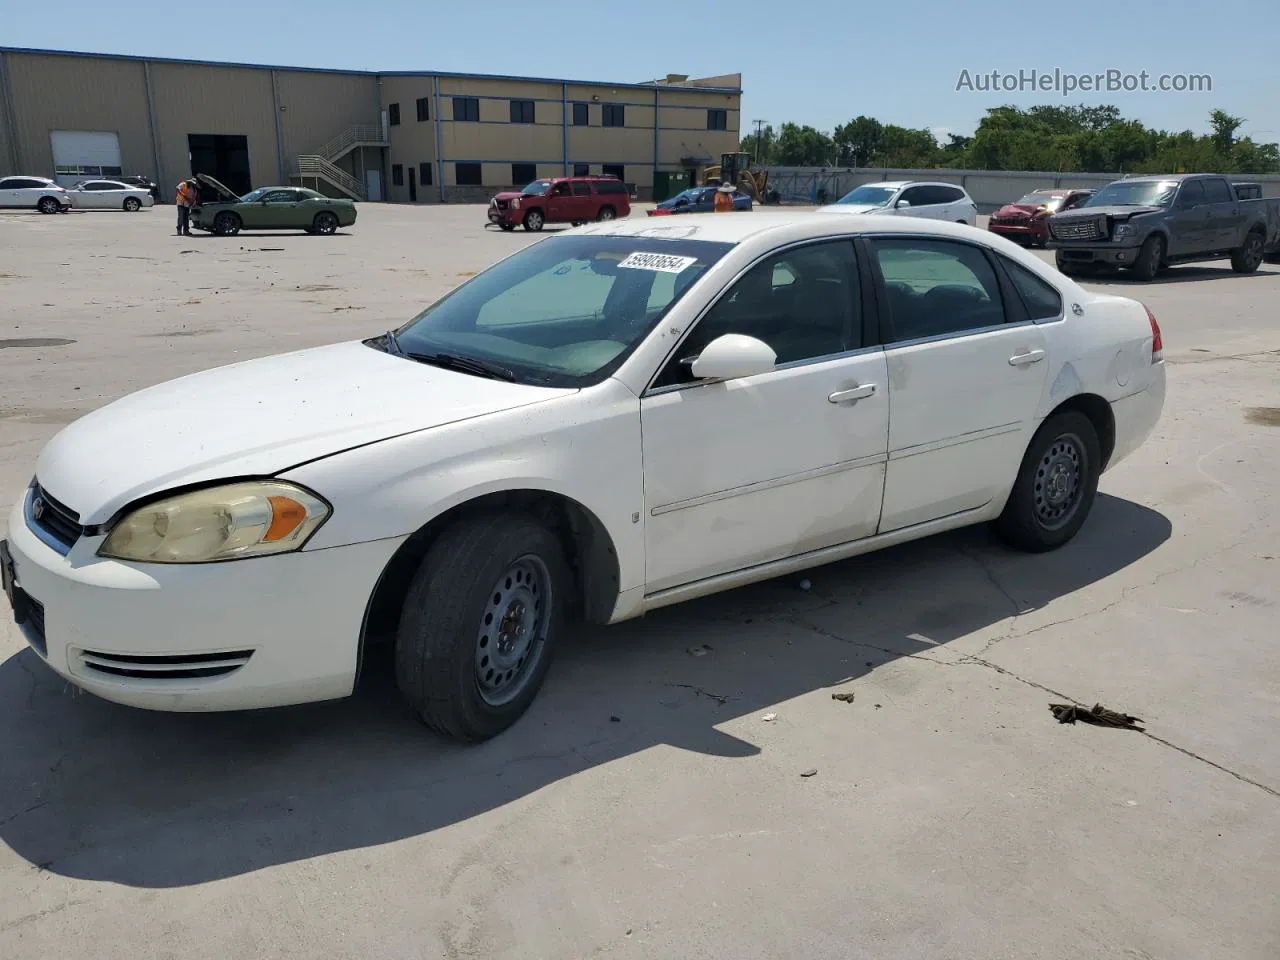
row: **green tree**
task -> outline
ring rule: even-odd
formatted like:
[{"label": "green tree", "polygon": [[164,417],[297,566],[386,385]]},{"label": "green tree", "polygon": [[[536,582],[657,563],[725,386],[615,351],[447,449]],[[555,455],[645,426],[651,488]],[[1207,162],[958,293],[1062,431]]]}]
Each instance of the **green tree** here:
[{"label": "green tree", "polygon": [[1217,150],[1224,158],[1230,156],[1235,140],[1235,133],[1246,119],[1233,116],[1220,109],[1214,109],[1210,115],[1210,124],[1212,131],[1212,140]]},{"label": "green tree", "polygon": [[767,164],[776,163],[777,141],[778,135],[772,125],[764,125],[758,130],[754,130],[741,138],[739,150],[749,154],[761,164]]},{"label": "green tree", "polygon": [[858,117],[835,128],[832,138],[839,151],[839,164],[847,166],[871,166],[881,151],[885,130],[884,126],[873,118],[865,116]]},{"label": "green tree", "polygon": [[776,144],[776,163],[783,166],[831,166],[836,159],[834,143],[829,136],[810,126],[791,123],[783,123],[779,132]]}]

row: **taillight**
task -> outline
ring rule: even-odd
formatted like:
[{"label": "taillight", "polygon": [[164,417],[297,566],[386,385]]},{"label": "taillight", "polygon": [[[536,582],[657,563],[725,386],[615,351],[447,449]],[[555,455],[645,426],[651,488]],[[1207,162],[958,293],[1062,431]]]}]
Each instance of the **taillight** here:
[{"label": "taillight", "polygon": [[1161,363],[1163,360],[1163,347],[1161,331],[1156,318],[1150,309],[1144,305],[1150,324],[1153,338],[1152,345],[1152,364]]}]

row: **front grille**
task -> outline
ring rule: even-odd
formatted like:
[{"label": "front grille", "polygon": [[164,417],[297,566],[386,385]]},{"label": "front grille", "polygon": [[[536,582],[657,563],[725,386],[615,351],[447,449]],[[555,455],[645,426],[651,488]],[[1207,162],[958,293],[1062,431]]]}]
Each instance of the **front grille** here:
[{"label": "front grille", "polygon": [[502,199],[497,199],[495,198],[493,202],[499,210],[503,210],[508,209],[509,201]]},{"label": "front grille", "polygon": [[25,619],[23,623],[27,639],[33,648],[43,657],[47,658],[47,645],[45,629],[45,612],[43,604],[28,595],[25,598]]},{"label": "front grille", "polygon": [[77,542],[84,532],[84,528],[77,513],[51,496],[37,482],[32,488],[28,501],[28,521],[33,528],[45,534],[68,550]]},{"label": "front grille", "polygon": [[1079,218],[1059,222],[1051,219],[1049,224],[1051,233],[1055,239],[1066,240],[1091,240],[1098,239],[1104,236],[1099,219],[1093,218]]},{"label": "front grille", "polygon": [[140,679],[156,681],[172,681],[215,678],[233,673],[248,663],[253,650],[214,653],[171,655],[135,655],[80,651],[79,660],[87,672],[102,674],[115,678]]},{"label": "front grille", "polygon": [[992,222],[998,225],[1024,225],[1030,223],[1030,218],[1024,217],[1008,217],[994,218]]}]

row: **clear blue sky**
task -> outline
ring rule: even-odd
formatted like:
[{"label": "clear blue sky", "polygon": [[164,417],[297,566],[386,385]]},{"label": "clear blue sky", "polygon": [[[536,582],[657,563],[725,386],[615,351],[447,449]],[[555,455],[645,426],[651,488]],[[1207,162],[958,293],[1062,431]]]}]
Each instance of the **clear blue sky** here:
[{"label": "clear blue sky", "polygon": [[[505,0],[392,0],[362,3],[340,0],[180,3],[134,0],[104,5],[98,0],[60,0],[58,4],[7,3],[0,31],[0,45],[334,68],[475,72],[637,82],[676,71],[697,76],[744,73],[743,128],[756,119],[807,123],[826,130],[861,113],[906,126],[970,134],[986,108],[1003,103],[1112,103],[1149,126],[1206,131],[1208,112],[1217,106],[1247,119],[1240,132],[1280,142],[1280,0],[1176,0],[1163,4],[1076,0],[1072,3],[1005,0],[856,3],[845,0],[743,0],[719,5],[661,0],[632,4],[566,4]],[[1135,73],[1212,75],[1212,93],[1112,93],[956,92],[962,69],[973,74],[1055,69],[1078,74],[1117,70]],[[715,23],[722,22],[728,39],[715,38]]]}]

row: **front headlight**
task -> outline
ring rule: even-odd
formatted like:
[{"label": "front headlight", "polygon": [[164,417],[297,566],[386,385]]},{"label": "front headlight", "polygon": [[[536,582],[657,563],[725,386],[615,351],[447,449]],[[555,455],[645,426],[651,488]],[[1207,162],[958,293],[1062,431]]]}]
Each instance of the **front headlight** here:
[{"label": "front headlight", "polygon": [[298,551],[328,517],[332,509],[312,493],[290,483],[268,480],[235,483],[172,496],[139,508],[124,516],[112,529],[98,551],[99,556],[135,562],[189,564],[222,561]]},{"label": "front headlight", "polygon": [[1135,232],[1134,226],[1127,223],[1122,223],[1114,226],[1112,237],[1117,240],[1132,236]]},{"label": "front headlight", "polygon": [[510,207],[513,209],[519,209],[521,204],[519,198],[514,198],[510,203]]}]

